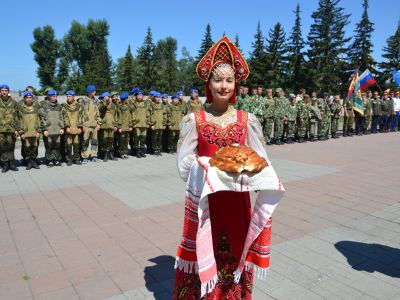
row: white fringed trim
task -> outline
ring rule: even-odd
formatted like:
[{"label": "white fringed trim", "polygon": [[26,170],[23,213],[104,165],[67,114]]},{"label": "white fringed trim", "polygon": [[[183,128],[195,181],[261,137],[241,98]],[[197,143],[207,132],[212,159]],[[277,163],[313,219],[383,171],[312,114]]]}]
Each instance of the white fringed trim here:
[{"label": "white fringed trim", "polygon": [[[262,280],[266,280],[269,272],[269,267],[265,268],[262,268],[250,262],[246,262],[245,265],[245,269],[247,272],[252,271],[257,278],[257,279]],[[239,283],[242,273],[243,272],[238,269],[233,273],[234,275],[234,279],[237,284]]]},{"label": "white fringed trim", "polygon": [[176,257],[175,265],[174,268],[177,269],[182,270],[183,268],[184,273],[190,273],[188,274],[194,273],[198,273],[198,265],[196,261],[190,261],[184,260],[178,257]]},{"label": "white fringed trim", "polygon": [[207,294],[205,293],[209,293],[213,290],[214,290],[216,283],[217,285],[218,279],[218,275],[215,275],[210,281],[201,284],[201,298]]}]

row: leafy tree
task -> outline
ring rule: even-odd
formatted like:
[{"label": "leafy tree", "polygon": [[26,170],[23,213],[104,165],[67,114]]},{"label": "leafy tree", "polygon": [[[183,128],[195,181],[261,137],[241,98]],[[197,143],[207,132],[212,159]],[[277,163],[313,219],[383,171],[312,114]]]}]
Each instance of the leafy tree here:
[{"label": "leafy tree", "polygon": [[171,95],[178,87],[178,78],[177,74],[178,70],[177,53],[177,40],[171,37],[167,37],[166,39],[159,40],[155,49],[154,54],[155,52],[156,72],[157,76],[156,81],[156,88],[163,92],[167,92]]},{"label": "leafy tree", "polygon": [[[383,49],[382,57],[385,59],[379,65],[382,70],[383,75],[381,80],[384,81],[391,80],[392,76],[392,72],[396,70],[400,70],[400,20],[397,26],[396,32],[386,40],[386,45]],[[394,84],[393,87],[394,89]]]},{"label": "leafy tree", "polygon": [[192,89],[193,87],[193,82],[195,82],[195,78],[197,77],[195,73],[195,60],[190,54],[187,48],[183,46],[181,53],[181,58],[178,62],[178,89],[182,90],[186,93],[184,94],[189,94],[191,88]]}]

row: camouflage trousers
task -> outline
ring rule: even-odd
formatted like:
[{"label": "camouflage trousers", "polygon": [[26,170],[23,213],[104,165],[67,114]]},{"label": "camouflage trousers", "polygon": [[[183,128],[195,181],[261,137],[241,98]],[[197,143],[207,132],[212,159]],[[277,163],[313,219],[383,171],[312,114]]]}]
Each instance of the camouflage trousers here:
[{"label": "camouflage trousers", "polygon": [[99,136],[99,150],[102,154],[106,151],[110,151],[113,149],[114,135],[114,130],[112,129],[100,129]]},{"label": "camouflage trousers", "polygon": [[[98,132],[96,128],[90,127],[84,127],[83,139],[82,148],[82,158],[86,159],[90,156],[95,157],[97,157],[98,145]],[[89,149],[89,144],[91,147],[90,151]]]},{"label": "camouflage trousers", "polygon": [[81,137],[77,134],[68,134],[66,137],[66,143],[65,147],[66,153],[66,160],[69,162],[75,161],[79,161],[80,159],[79,138]]},{"label": "camouflage trousers", "polygon": [[364,128],[364,132],[368,131],[371,123],[371,115],[366,115],[365,118]]},{"label": "camouflage trousers", "polygon": [[287,136],[288,138],[292,138],[293,139],[295,134],[296,126],[296,121],[288,121],[288,129]]},{"label": "camouflage trousers", "polygon": [[21,140],[21,142],[23,141],[22,146],[24,149],[23,151],[25,160],[34,160],[37,158],[38,148],[38,139],[35,137],[27,137],[23,140]]},{"label": "camouflage trousers", "polygon": [[312,138],[316,136],[317,135],[317,131],[319,122],[316,120],[311,120],[309,123],[309,134],[310,138]]},{"label": "camouflage trousers", "polygon": [[177,144],[179,139],[180,131],[178,130],[171,130],[170,133],[171,133],[169,139],[169,148],[168,146],[169,151],[176,152],[177,150]]},{"label": "camouflage trousers", "polygon": [[12,133],[0,133],[0,158],[1,162],[5,162],[10,161],[15,159],[14,154],[16,139],[14,132]]},{"label": "camouflage trousers", "polygon": [[331,123],[331,132],[332,134],[336,134],[338,130],[339,118],[332,118]]},{"label": "camouflage trousers", "polygon": [[133,148],[135,149],[144,148],[145,144],[146,144],[147,128],[145,127],[136,127],[138,128],[134,128],[135,134],[132,136],[134,137],[133,144]]},{"label": "camouflage trousers", "polygon": [[61,147],[60,140],[61,139],[60,135],[50,135],[47,137],[43,137],[43,139],[45,147],[45,156],[48,161],[52,161],[56,160],[57,161],[61,161],[61,155],[60,151]]},{"label": "camouflage trousers", "polygon": [[162,139],[163,129],[156,129],[152,130],[152,140],[151,142],[152,148],[154,151],[158,151],[161,150]]},{"label": "camouflage trousers", "polygon": [[276,119],[274,123],[274,138],[277,140],[282,138],[283,132],[283,126],[284,128],[283,119],[278,118],[280,119]]},{"label": "camouflage trousers", "polygon": [[262,127],[263,131],[263,133],[265,140],[267,143],[271,141],[272,135],[272,131],[274,123],[274,119],[272,118],[266,118]]},{"label": "camouflage trousers", "polygon": [[307,117],[306,119],[300,119],[300,123],[297,128],[297,136],[300,138],[305,138],[308,130],[309,125],[309,121]]},{"label": "camouflage trousers", "polygon": [[348,116],[344,116],[343,131],[343,133],[347,133],[351,131],[352,131],[353,127],[354,119],[352,110],[347,110],[347,112]]},{"label": "camouflage trousers", "polygon": [[[119,144],[120,138],[121,133],[117,131],[115,133],[114,131],[113,145],[113,149],[114,153],[119,153],[119,146],[120,148]],[[129,134],[128,136],[128,142],[129,140]]]},{"label": "camouflage trousers", "polygon": [[318,137],[324,137],[328,136],[329,132],[330,122],[330,117],[324,116],[324,117],[321,122],[318,123]]},{"label": "camouflage trousers", "polygon": [[128,145],[130,137],[130,131],[126,132],[123,131],[118,134],[119,141],[118,142],[118,152],[121,156],[124,155],[128,154]]}]

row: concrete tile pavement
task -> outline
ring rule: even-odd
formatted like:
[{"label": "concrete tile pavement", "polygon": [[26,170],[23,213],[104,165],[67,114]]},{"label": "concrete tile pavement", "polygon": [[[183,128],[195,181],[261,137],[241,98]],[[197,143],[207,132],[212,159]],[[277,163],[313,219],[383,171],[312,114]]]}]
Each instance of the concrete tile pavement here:
[{"label": "concrete tile pavement", "polygon": [[[178,178],[175,167],[175,155],[165,155],[160,158],[153,157],[89,165],[14,172],[0,175],[0,299],[169,299],[173,282],[173,268],[175,251],[182,230],[184,183]],[[270,275],[267,281],[255,281],[253,299],[400,299],[400,198],[396,175],[400,168],[396,162],[400,153],[399,134],[390,133],[332,141],[269,147],[269,155],[287,191],[274,216]]]}]

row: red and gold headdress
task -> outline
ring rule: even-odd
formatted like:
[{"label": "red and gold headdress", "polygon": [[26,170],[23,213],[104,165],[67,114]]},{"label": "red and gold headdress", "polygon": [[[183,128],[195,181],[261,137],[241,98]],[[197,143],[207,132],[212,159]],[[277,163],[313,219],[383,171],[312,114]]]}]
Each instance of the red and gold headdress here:
[{"label": "red and gold headdress", "polygon": [[[220,65],[230,65],[234,69],[236,82],[246,80],[249,74],[249,69],[247,64],[243,56],[232,41],[227,37],[225,36],[222,38],[210,48],[200,61],[197,66],[196,70],[197,74],[202,80],[207,81],[209,80],[211,73],[213,69]],[[206,92],[208,101],[212,102],[212,99],[207,84],[206,86]],[[235,102],[236,95],[233,96],[230,102],[233,103]]]}]

